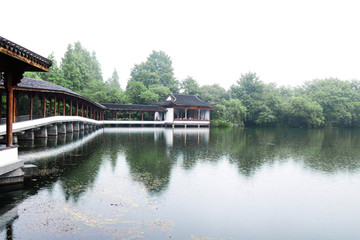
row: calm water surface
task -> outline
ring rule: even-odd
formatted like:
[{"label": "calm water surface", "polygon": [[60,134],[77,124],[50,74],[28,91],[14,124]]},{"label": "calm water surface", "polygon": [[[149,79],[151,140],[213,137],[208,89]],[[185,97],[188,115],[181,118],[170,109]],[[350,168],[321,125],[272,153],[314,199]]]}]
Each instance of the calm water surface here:
[{"label": "calm water surface", "polygon": [[35,175],[26,179],[24,189],[0,193],[0,239],[188,239],[192,240],[233,239],[360,239],[360,131],[344,129],[311,130],[291,129],[225,129],[107,128],[88,133],[68,135],[46,140],[30,142],[20,142],[20,155],[26,162],[36,164],[39,169]]}]

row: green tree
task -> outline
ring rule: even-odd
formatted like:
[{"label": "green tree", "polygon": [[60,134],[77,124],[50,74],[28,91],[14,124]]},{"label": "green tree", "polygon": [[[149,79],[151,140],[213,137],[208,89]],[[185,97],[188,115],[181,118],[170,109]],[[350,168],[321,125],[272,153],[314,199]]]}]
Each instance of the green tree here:
[{"label": "green tree", "polygon": [[132,81],[128,83],[126,91],[126,95],[128,96],[130,103],[135,104],[140,104],[144,103],[144,99],[141,96],[141,94],[147,90],[145,86],[142,82]]},{"label": "green tree", "polygon": [[107,81],[107,82],[109,86],[111,89],[115,89],[119,91],[121,91],[121,85],[120,87],[119,77],[117,72],[115,68],[112,75]]},{"label": "green tree", "polygon": [[202,100],[206,102],[215,103],[219,103],[223,100],[228,100],[229,98],[227,91],[218,84],[214,84],[212,85],[205,85],[200,87],[200,94],[198,95],[200,98]]},{"label": "green tree", "polygon": [[301,97],[294,97],[291,99],[291,103],[288,110],[288,124],[293,127],[307,127],[314,128],[321,127],[324,123],[323,110],[321,106],[317,102]]},{"label": "green tree", "polygon": [[200,93],[200,87],[197,81],[191,77],[189,75],[187,78],[182,81],[180,85],[181,85],[181,89],[182,89],[184,94],[189,95],[199,95]]},{"label": "green tree", "polygon": [[164,86],[170,89],[174,93],[178,92],[178,81],[175,79],[173,71],[172,62],[169,56],[165,52],[161,51],[157,52],[158,51],[153,51],[149,56],[146,61],[139,64],[135,64],[134,68],[131,71],[131,76],[128,84],[131,82],[141,82],[144,86],[149,87],[153,85],[157,85]]},{"label": "green tree", "polygon": [[246,118],[246,108],[239,99],[231,99],[227,101],[225,100],[226,101],[222,101],[226,108],[226,120],[230,122],[235,124],[239,124],[242,126],[244,126],[244,122]]}]

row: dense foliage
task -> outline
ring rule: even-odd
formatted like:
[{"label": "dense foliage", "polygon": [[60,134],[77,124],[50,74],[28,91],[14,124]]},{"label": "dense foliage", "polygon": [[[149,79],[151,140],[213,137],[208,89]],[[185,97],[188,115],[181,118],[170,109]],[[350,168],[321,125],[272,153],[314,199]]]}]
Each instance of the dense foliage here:
[{"label": "dense foliage", "polygon": [[196,95],[203,101],[218,104],[211,112],[212,125],[220,127],[228,127],[234,124],[241,126],[254,126],[265,127],[282,126],[315,128],[329,126],[352,127],[360,127],[360,81],[343,81],[335,78],[312,80],[297,88],[285,87],[277,87],[274,83],[267,84],[260,80],[256,73],[250,72],[242,75],[227,91],[218,84],[200,86],[198,82],[190,76],[179,82],[175,77],[171,58],[163,51],[153,51],[145,61],[139,64],[135,64],[131,71],[130,78],[127,83],[125,92],[121,88],[118,74],[115,68],[111,77],[104,82],[100,64],[97,60],[95,52],[90,53],[78,42],[73,45],[69,44],[60,64],[56,62],[53,53],[48,57],[54,62],[49,73],[26,73],[27,77],[42,79],[68,88],[96,102],[144,104],[154,103],[160,101],[170,92]]}]

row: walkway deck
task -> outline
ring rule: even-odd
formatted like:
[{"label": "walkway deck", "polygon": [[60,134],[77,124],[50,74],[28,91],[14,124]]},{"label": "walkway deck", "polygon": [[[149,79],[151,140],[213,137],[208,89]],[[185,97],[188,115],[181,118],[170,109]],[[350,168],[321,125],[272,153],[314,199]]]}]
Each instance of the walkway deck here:
[{"label": "walkway deck", "polygon": [[[144,125],[167,126],[209,126],[210,122],[208,121],[176,121],[172,122],[160,121],[122,121],[100,120],[95,120],[83,117],[77,116],[52,116],[54,117],[49,117],[32,120],[17,122],[13,124],[13,133],[17,133],[22,132],[28,130],[35,129],[55,124],[69,123],[76,122],[85,124],[100,125]],[[6,125],[0,125],[0,136],[6,135]]]}]

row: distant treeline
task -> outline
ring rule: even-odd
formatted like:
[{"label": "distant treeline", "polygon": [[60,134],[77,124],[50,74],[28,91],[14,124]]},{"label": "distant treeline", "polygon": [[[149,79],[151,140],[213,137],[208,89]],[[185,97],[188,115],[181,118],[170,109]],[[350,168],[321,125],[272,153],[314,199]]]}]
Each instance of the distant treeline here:
[{"label": "distant treeline", "polygon": [[349,81],[344,81],[334,78],[313,80],[295,88],[291,87],[278,87],[272,83],[268,84],[261,81],[255,73],[250,72],[242,75],[227,91],[218,84],[200,86],[196,80],[191,77],[179,81],[175,78],[171,59],[166,53],[154,51],[149,55],[146,61],[139,64],[135,64],[131,71],[131,75],[124,92],[120,86],[118,73],[115,69],[111,77],[104,81],[100,65],[94,52],[90,53],[78,42],[73,45],[69,44],[60,64],[56,62],[53,53],[48,57],[53,61],[53,65],[48,73],[25,73],[27,77],[45,80],[68,88],[96,102],[131,104],[145,104],[154,103],[161,100],[170,92],[197,95],[201,100],[212,103],[218,103],[211,113],[212,125],[221,127],[230,125],[270,127],[280,126],[316,128],[329,126],[348,127],[360,127],[360,81],[355,80]]}]

